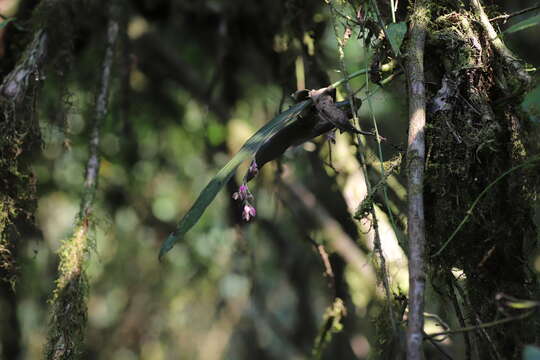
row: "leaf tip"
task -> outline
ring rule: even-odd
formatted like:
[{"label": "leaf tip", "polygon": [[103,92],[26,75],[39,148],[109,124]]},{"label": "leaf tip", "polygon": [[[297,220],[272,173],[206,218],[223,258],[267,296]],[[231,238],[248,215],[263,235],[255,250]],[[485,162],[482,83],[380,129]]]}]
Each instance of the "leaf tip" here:
[{"label": "leaf tip", "polygon": [[172,249],[177,239],[175,234],[173,231],[167,238],[164,243],[161,247],[159,251],[158,259],[161,263],[165,254]]}]

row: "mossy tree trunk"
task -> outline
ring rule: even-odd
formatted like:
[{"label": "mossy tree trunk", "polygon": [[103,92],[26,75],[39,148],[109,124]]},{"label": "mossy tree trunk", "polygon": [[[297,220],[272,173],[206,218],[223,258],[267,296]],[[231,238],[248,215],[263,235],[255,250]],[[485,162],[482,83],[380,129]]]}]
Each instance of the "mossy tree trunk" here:
[{"label": "mossy tree trunk", "polygon": [[[469,213],[470,207],[484,189],[507,170],[527,160],[526,125],[519,111],[519,105],[530,81],[522,63],[506,48],[501,39],[493,36],[494,32],[479,2],[475,0],[467,7],[432,2],[430,27],[426,52],[426,64],[428,83],[428,95],[431,99],[428,115],[426,176],[425,189],[429,274],[436,289],[444,289],[447,298],[455,296],[468,325],[477,325],[513,314],[502,310],[496,295],[503,294],[518,298],[534,299],[537,292],[535,275],[527,266],[527,248],[535,239],[531,207],[531,171],[518,169],[496,183],[480,201],[473,212]],[[539,323],[527,319],[479,330],[465,337],[481,359],[518,359],[523,345],[535,342]],[[470,218],[453,238],[449,237],[468,213]],[[455,270],[462,272],[461,276],[455,276]]]}]

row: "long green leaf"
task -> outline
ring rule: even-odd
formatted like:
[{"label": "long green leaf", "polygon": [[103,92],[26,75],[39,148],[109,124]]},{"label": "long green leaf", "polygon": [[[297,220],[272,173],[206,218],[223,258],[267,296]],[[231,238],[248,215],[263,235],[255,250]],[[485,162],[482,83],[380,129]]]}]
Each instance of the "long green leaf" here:
[{"label": "long green leaf", "polygon": [[196,224],[206,209],[211,203],[224,185],[231,179],[239,165],[246,160],[252,158],[266,141],[271,138],[282,129],[292,124],[300,113],[312,104],[312,100],[308,99],[297,104],[285,111],[281,113],[260,129],[245,143],[239,151],[217,174],[207,185],[201,192],[199,196],[188,212],[184,216],[179,223],[176,230],[168,236],[161,248],[159,254],[160,259]]},{"label": "long green leaf", "polygon": [[536,15],[536,16],[531,17],[517,23],[508,28],[505,32],[507,33],[511,33],[523,30],[537,25],[540,24],[540,15]]},{"label": "long green leaf", "polygon": [[538,123],[540,122],[540,86],[537,86],[526,95],[521,105],[522,109],[526,111],[530,117],[531,121]]}]

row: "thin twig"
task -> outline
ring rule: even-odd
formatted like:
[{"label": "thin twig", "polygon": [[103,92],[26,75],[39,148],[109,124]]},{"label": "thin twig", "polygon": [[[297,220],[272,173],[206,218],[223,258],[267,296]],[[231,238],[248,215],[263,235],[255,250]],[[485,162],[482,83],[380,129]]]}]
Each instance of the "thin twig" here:
[{"label": "thin twig", "polygon": [[[492,356],[497,360],[503,360],[503,358],[499,351],[498,351],[494,341],[485,328],[480,328],[479,330],[482,334],[486,340],[486,341],[489,345],[493,355]],[[475,315],[477,324],[482,324],[480,317],[476,311]]]},{"label": "thin twig", "polygon": [[[474,308],[469,300],[468,295],[461,285],[459,284],[458,279],[451,274],[450,280],[452,281],[454,288],[463,301],[463,305],[464,309],[470,309],[467,315],[467,319],[472,317],[471,313],[472,313]],[[480,350],[479,341],[477,337],[471,337],[472,342],[471,345],[472,345],[471,350],[475,352],[472,354],[472,358],[480,359]]]},{"label": "thin twig", "polygon": [[89,233],[91,225],[90,214],[92,210],[97,190],[100,161],[99,152],[99,129],[107,113],[111,69],[113,62],[114,49],[118,35],[119,26],[117,20],[109,19],[106,50],[102,66],[89,143],[89,158],[87,162],[84,185],[85,190],[81,200],[80,210],[73,236],[63,244],[60,250],[60,256],[59,273],[52,299],[51,321],[46,353],[46,358],[56,360],[71,359],[78,356],[82,345],[87,314],[86,291],[87,284],[85,269],[89,247]]},{"label": "thin twig", "polygon": [[[450,275],[450,280],[455,289],[463,300],[465,308],[466,306],[469,310],[469,318],[474,322],[473,318],[472,320],[473,314],[476,319],[476,326],[482,322],[478,314],[473,306],[470,301],[466,292],[458,282],[458,280],[452,275]],[[489,349],[492,353],[494,358],[498,359],[502,358],[495,345],[493,341],[485,329],[481,328],[479,332],[480,334],[478,337],[482,336],[484,340],[490,347]],[[475,344],[474,348],[475,354],[474,358],[480,358],[480,347],[478,343],[477,339],[473,338]],[[485,353],[485,346],[483,343],[481,351]]]},{"label": "thin twig", "polygon": [[[288,177],[284,177],[280,183],[283,190],[278,193],[281,197],[285,194],[289,202],[293,203],[300,207],[304,212],[309,212],[320,226],[327,238],[329,246],[337,253],[356,271],[370,283],[374,282],[376,278],[372,268],[369,265],[369,261],[361,251],[353,239],[342,229],[340,224],[319,204],[314,194],[298,183],[292,180]],[[340,298],[335,297],[332,305],[326,310],[324,323],[315,342],[313,349],[312,358],[317,359],[321,357],[323,348],[329,340],[332,334],[339,330],[338,324],[342,321],[342,317],[345,316],[345,308],[343,302]]]},{"label": "thin twig", "polygon": [[[397,324],[393,310],[391,300],[391,293],[386,265],[386,260],[383,253],[380,238],[380,234],[378,226],[378,221],[375,210],[372,206],[371,213],[374,237],[374,252],[378,255],[380,262],[380,266],[382,281],[387,301],[389,319],[391,323],[394,335],[398,334]],[[340,48],[340,61],[341,69],[345,76],[345,83],[353,117],[354,124],[359,128],[359,122],[357,118],[354,98],[347,74],[345,63],[343,57],[343,51],[342,44],[339,40],[337,27],[334,13],[332,17],[336,39]],[[363,159],[363,152],[360,150],[361,166],[364,176],[367,192],[370,193],[371,189],[365,159]],[[376,123],[375,124],[376,138],[379,145],[379,149],[381,152],[380,143],[380,139],[377,128]],[[361,144],[358,133],[356,135],[356,143]],[[369,72],[365,72],[367,78]],[[382,162],[382,153],[380,153],[381,159]]]},{"label": "thin twig", "polygon": [[[387,42],[390,43],[390,38],[387,31],[386,26],[383,20],[379,9],[376,1],[372,0],[370,1],[372,5],[372,6],[375,11],[377,19],[386,39]],[[398,53],[394,53],[394,48],[390,45],[391,50],[396,58],[400,56],[400,51],[398,47],[397,52]]]},{"label": "thin twig", "polygon": [[357,25],[363,25],[357,20],[352,18],[348,15],[345,14],[341,12],[334,6],[331,3],[329,4],[332,10],[343,18],[347,21],[349,21]]},{"label": "thin twig", "polygon": [[[456,311],[456,316],[462,328],[466,326],[465,318],[457,298],[454,287],[454,283],[456,280],[450,272],[447,276],[447,284],[449,296],[454,307],[455,313]],[[463,334],[465,346],[465,360],[471,360],[471,342],[469,334],[466,332]]]},{"label": "thin twig", "polygon": [[406,65],[408,84],[409,112],[409,132],[407,154],[408,195],[408,224],[409,256],[409,313],[407,335],[407,360],[423,360],[422,342],[423,338],[424,311],[425,271],[425,228],[423,192],[425,148],[426,99],[423,60],[427,24],[429,20],[428,15],[428,0],[417,0],[412,11]]},{"label": "thin twig", "polygon": [[99,148],[100,138],[100,127],[106,116],[108,107],[108,102],[110,82],[114,52],[114,48],[118,34],[119,25],[117,21],[111,20],[108,29],[107,46],[103,62],[101,76],[95,108],[95,114],[94,121],[90,135],[89,150],[90,155],[87,164],[84,185],[87,189],[81,205],[80,216],[86,216],[92,206],[97,187],[98,175],[100,164]]},{"label": "thin twig", "polygon": [[329,278],[329,284],[331,288],[335,291],[335,277],[329,258],[329,256],[323,244],[319,244],[308,235],[307,239],[310,243],[314,247],[318,254],[324,267],[324,273],[323,271],[324,276]]},{"label": "thin twig", "polygon": [[281,188],[287,195],[287,201],[291,202],[297,205],[302,209],[312,215],[323,231],[326,235],[330,248],[343,258],[347,264],[359,274],[366,278],[368,282],[374,282],[376,277],[372,269],[369,265],[369,260],[364,254],[352,238],[343,230],[341,226],[327,211],[318,201],[315,195],[305,187],[289,178],[288,176],[284,176],[280,181]]},{"label": "thin twig", "polygon": [[441,353],[444,358],[451,360],[453,359],[438,343],[436,340],[430,337],[429,338],[425,332],[424,331],[424,335],[429,342]]},{"label": "thin twig", "polygon": [[324,265],[325,271],[325,275],[329,277],[333,283],[335,281],[334,274],[329,258],[328,254],[322,244],[320,244],[316,246],[316,248],[319,254]]},{"label": "thin twig", "polygon": [[434,338],[439,336],[448,335],[459,333],[472,331],[479,330],[501,325],[507,323],[515,321],[524,319],[533,315],[535,311],[533,310],[524,313],[516,316],[508,317],[502,319],[476,325],[469,326],[465,327],[441,332],[428,335],[428,338]]},{"label": "thin twig", "polygon": [[336,88],[341,85],[348,82],[348,81],[361,75],[367,73],[369,73],[370,70],[366,68],[367,69],[361,69],[354,72],[348,75],[344,73],[345,77],[334,83],[329,86],[329,87]]},{"label": "thin twig", "polygon": [[531,77],[525,70],[524,66],[506,46],[497,33],[487,16],[481,4],[480,0],[471,0],[470,3],[481,25],[487,34],[492,46],[506,64],[509,68],[515,72],[515,76],[521,81],[523,87],[525,88],[529,86],[531,82]]},{"label": "thin twig", "polygon": [[[383,160],[384,159],[381,144],[381,140],[382,138],[379,133],[378,126],[375,116],[374,110],[371,101],[370,95],[367,100],[375,132],[380,166],[382,186],[384,202],[392,228],[399,242],[400,235],[392,212],[390,208],[386,179],[391,174],[391,170],[388,175],[386,175]],[[385,286],[385,294],[389,301],[390,320],[391,319],[394,331],[398,330],[396,328],[394,316],[390,301],[391,296],[385,258],[383,252],[380,237],[377,230],[374,245],[374,249],[378,254],[381,262],[381,266],[384,288]],[[374,220],[374,227],[378,227],[378,224],[376,220],[374,207],[372,209],[372,216]],[[369,78],[366,73],[366,92],[369,92]]]},{"label": "thin twig", "polygon": [[36,32],[32,41],[26,49],[23,55],[23,59],[4,79],[0,87],[0,97],[5,99],[15,104],[20,104],[24,98],[31,81],[40,80],[40,73],[47,57],[48,41],[48,36],[46,31],[42,29]]},{"label": "thin twig", "polygon": [[528,8],[523,9],[510,14],[502,14],[488,20],[491,22],[502,20],[506,21],[511,18],[517,16],[533,11],[540,9],[540,3],[537,4]]},{"label": "thin twig", "polygon": [[390,0],[390,6],[392,14],[392,22],[395,23],[396,23],[396,18],[397,4],[397,0]]},{"label": "thin twig", "polygon": [[454,238],[461,229],[470,218],[472,215],[474,210],[478,204],[481,199],[487,194],[490,189],[506,176],[514,171],[524,167],[528,166],[537,161],[540,161],[540,155],[538,155],[530,158],[523,163],[513,167],[506,171],[498,177],[485,188],[478,196],[474,201],[469,209],[468,209],[464,218],[451,235],[436,253],[430,257],[436,257],[442,254],[444,250]]}]

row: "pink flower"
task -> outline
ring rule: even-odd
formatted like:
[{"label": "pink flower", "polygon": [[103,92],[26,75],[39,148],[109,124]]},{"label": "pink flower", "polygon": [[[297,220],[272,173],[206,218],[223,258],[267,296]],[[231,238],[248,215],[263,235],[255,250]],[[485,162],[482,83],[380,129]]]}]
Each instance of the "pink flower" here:
[{"label": "pink flower", "polygon": [[253,160],[250,165],[248,169],[248,176],[250,177],[255,176],[257,175],[259,170],[258,167],[258,166],[255,160]]},{"label": "pink flower", "polygon": [[240,186],[238,192],[234,192],[232,196],[233,199],[236,200],[240,199],[242,201],[246,200],[250,195],[247,185],[243,184],[241,185]]},{"label": "pink flower", "polygon": [[251,218],[256,216],[256,209],[248,203],[247,202],[244,206],[243,210],[242,217],[245,221],[249,221]]}]

